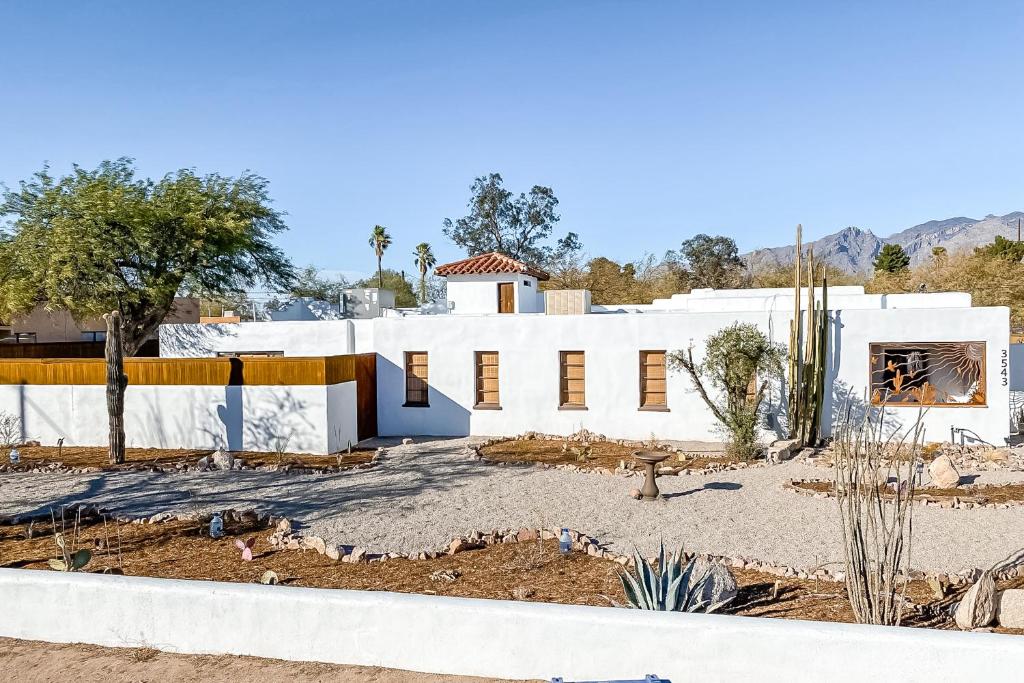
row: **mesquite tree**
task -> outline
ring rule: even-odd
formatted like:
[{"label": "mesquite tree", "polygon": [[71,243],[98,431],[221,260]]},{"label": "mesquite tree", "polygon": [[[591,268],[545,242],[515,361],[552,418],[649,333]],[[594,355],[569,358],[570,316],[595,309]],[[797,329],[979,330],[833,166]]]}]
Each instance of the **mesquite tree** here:
[{"label": "mesquite tree", "polygon": [[[49,310],[65,310],[80,320],[117,312],[120,324],[115,326],[122,354],[132,356],[168,314],[178,293],[238,294],[259,284],[286,290],[293,277],[292,265],[270,238],[286,229],[281,214],[271,207],[266,180],[248,171],[235,178],[183,169],[155,181],[137,177],[131,159],[103,162],[94,171],[75,166],[70,174],[57,178],[45,168],[17,189],[4,192],[0,213],[0,318],[17,317],[42,304]],[[124,400],[114,400],[111,409],[118,411]]]},{"label": "mesquite tree", "polygon": [[103,316],[106,323],[105,353],[106,369],[106,394],[109,428],[109,459],[112,464],[119,464],[125,462],[124,395],[129,380],[124,371],[121,319],[120,312],[115,310]]}]

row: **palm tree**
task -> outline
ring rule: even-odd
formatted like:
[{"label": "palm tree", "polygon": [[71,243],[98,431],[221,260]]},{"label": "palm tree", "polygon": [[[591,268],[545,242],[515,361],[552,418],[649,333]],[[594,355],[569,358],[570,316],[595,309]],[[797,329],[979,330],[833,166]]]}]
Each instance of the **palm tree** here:
[{"label": "palm tree", "polygon": [[375,225],[368,244],[374,248],[378,263],[378,287],[383,289],[382,259],[384,252],[391,244],[391,236],[389,235],[385,226]]},{"label": "palm tree", "polygon": [[436,264],[436,259],[429,244],[425,242],[418,244],[414,252],[416,266],[418,266],[420,274],[420,304],[426,304],[426,277],[428,270]]}]

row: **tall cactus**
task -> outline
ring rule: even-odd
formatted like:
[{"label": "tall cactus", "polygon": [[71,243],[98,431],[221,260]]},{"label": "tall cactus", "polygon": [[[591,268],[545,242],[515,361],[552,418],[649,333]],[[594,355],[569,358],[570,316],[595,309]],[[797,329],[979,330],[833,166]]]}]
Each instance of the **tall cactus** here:
[{"label": "tall cactus", "polygon": [[109,460],[111,464],[119,464],[125,462],[124,400],[125,392],[128,381],[124,371],[122,331],[122,317],[119,311],[115,310],[103,316],[107,326],[105,346],[106,374],[106,393],[109,429]]},{"label": "tall cactus", "polygon": [[790,328],[789,361],[789,402],[788,411],[790,438],[797,440],[800,445],[814,445],[820,440],[820,427],[825,396],[825,365],[828,347],[828,324],[827,281],[823,263],[821,267],[822,291],[821,302],[816,302],[815,281],[818,270],[814,261],[813,248],[808,248],[807,277],[807,312],[805,316],[801,314],[802,226],[797,225],[796,258],[794,270],[794,313]]}]

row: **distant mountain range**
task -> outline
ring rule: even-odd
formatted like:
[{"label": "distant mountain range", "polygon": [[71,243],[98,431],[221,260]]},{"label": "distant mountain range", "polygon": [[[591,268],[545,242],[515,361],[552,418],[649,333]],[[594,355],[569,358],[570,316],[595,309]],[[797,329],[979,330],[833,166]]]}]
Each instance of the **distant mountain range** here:
[{"label": "distant mountain range", "polygon": [[[1018,219],[1024,218],[1024,212],[1017,211],[1001,216],[989,215],[982,219],[959,217],[930,221],[907,229],[887,237],[877,237],[872,231],[850,226],[813,242],[815,260],[822,260],[848,273],[870,273],[873,268],[873,262],[884,244],[893,243],[901,245],[910,257],[913,266],[932,256],[932,247],[945,247],[950,254],[990,243],[999,235],[1013,239],[1017,238]],[[749,267],[755,270],[792,263],[795,256],[795,245],[758,249],[742,256]]]}]

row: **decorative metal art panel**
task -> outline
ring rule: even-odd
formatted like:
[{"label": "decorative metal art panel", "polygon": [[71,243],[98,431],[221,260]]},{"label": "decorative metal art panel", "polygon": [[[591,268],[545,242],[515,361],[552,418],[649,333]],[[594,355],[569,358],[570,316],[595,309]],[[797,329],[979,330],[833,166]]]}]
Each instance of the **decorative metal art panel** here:
[{"label": "decorative metal art panel", "polygon": [[870,364],[871,402],[876,405],[884,403],[891,405],[986,406],[985,370],[986,342],[928,342],[870,343]]}]

